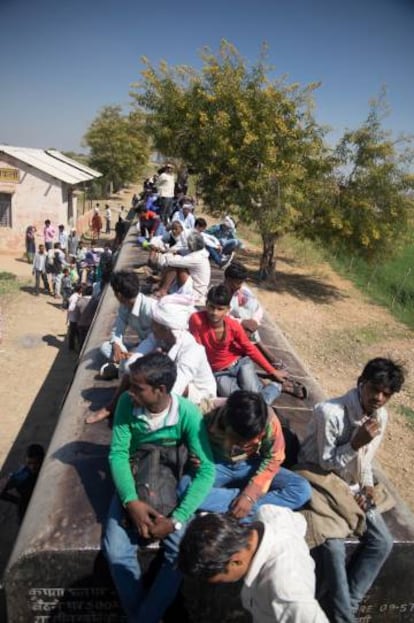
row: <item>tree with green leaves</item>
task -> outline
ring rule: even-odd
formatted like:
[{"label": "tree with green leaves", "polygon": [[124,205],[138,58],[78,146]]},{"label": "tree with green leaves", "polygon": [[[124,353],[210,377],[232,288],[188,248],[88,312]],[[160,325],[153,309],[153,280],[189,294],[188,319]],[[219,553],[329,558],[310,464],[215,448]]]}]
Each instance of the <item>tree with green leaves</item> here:
[{"label": "tree with green leaves", "polygon": [[335,152],[337,189],[335,200],[331,205],[327,206],[315,223],[314,231],[319,238],[328,242],[331,246],[352,254],[358,255],[371,262],[387,257],[395,251],[404,238],[410,218],[414,217],[414,203],[413,199],[414,177],[412,171],[413,155],[409,137],[401,137],[395,141],[390,132],[383,129],[382,122],[388,112],[384,90],[378,98],[372,100],[367,120],[356,130],[347,131],[340,141]]},{"label": "tree with green leaves", "polygon": [[141,81],[136,85],[133,95],[139,110],[145,110],[148,127],[156,146],[161,152],[179,156],[197,172],[201,195],[214,214],[229,212],[255,227],[261,236],[263,244],[261,272],[264,277],[274,269],[274,249],[277,239],[286,232],[296,229],[313,208],[307,199],[310,186],[315,197],[323,183],[323,173],[327,167],[322,128],[318,127],[312,115],[312,94],[317,85],[312,84],[302,88],[298,85],[287,85],[284,79],[269,79],[270,69],[265,63],[266,49],[263,49],[259,62],[250,69],[233,46],[224,40],[217,55],[207,49],[202,53],[203,67],[199,72],[191,68],[182,66],[171,68],[163,61],[156,70],[146,58]]},{"label": "tree with green leaves", "polygon": [[142,173],[148,161],[149,151],[149,142],[142,113],[135,111],[123,116],[121,106],[106,106],[100,112],[88,129],[84,138],[84,142],[90,148],[89,165],[102,173],[105,179],[113,188],[115,192],[127,183],[136,180],[138,175]]},{"label": "tree with green leaves", "polygon": [[185,66],[170,67],[165,61],[154,67],[145,57],[141,80],[135,85],[132,94],[137,110],[145,112],[147,126],[156,147],[162,153],[180,158],[197,172],[199,188],[207,206],[215,214],[228,212],[255,228],[261,235],[263,247],[260,272],[264,278],[273,272],[275,264],[275,244],[283,234],[293,232],[300,237],[310,237],[372,257],[389,240],[394,240],[406,218],[409,201],[405,192],[410,188],[410,178],[402,169],[393,144],[385,140],[379,118],[372,112],[367,122],[359,130],[345,134],[336,152],[328,148],[324,139],[326,130],[315,122],[313,111],[313,94],[318,85],[287,84],[286,78],[271,78],[272,69],[266,65],[266,50],[265,46],[257,63],[250,68],[231,43],[223,41],[216,55],[206,48],[201,55],[203,65],[200,70]]}]

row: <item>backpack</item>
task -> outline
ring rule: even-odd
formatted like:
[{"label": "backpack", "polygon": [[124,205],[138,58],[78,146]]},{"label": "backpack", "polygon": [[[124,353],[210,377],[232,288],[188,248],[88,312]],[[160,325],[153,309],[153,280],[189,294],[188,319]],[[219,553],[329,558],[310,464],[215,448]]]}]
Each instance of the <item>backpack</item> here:
[{"label": "backpack", "polygon": [[182,475],[187,458],[187,452],[185,446],[166,446],[151,444],[143,444],[130,459],[131,469],[134,479],[137,493],[140,501],[146,502],[165,517],[169,515],[177,505],[177,485]]}]

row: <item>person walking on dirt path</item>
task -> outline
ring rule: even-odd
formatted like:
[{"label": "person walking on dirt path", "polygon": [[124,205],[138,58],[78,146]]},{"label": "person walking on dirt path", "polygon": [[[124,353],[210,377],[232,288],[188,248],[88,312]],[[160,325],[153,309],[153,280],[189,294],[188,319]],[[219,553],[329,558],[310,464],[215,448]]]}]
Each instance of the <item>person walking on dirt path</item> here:
[{"label": "person walking on dirt path", "polygon": [[92,241],[92,245],[99,240],[103,224],[101,214],[100,216],[99,204],[97,204],[94,210],[94,213],[91,222]]},{"label": "person walking on dirt path", "polygon": [[56,229],[52,225],[50,220],[46,219],[44,222],[44,228],[43,230],[45,247],[46,251],[52,250],[55,239],[56,233]]},{"label": "person walking on dirt path", "polygon": [[173,206],[174,192],[175,180],[173,172],[174,168],[172,164],[168,163],[159,170],[159,176],[157,180],[157,189],[159,197],[158,202],[160,206],[160,217],[164,224],[167,224],[171,216],[172,204]]},{"label": "person walking on dirt path", "polygon": [[40,280],[42,280],[44,288],[45,293],[50,293],[50,288],[47,276],[46,269],[46,265],[47,255],[45,252],[45,248],[43,244],[39,244],[38,251],[35,255],[33,261],[33,273],[35,277],[35,288],[34,293],[37,297],[39,294]]},{"label": "person walking on dirt path", "polygon": [[112,218],[110,206],[107,204],[106,203],[105,210],[105,219],[106,227],[105,232],[106,234],[110,234],[111,230],[111,220]]},{"label": "person walking on dirt path", "polygon": [[29,264],[33,263],[34,256],[36,252],[36,240],[35,242],[36,227],[32,225],[27,227],[25,235],[25,241],[26,257]]}]

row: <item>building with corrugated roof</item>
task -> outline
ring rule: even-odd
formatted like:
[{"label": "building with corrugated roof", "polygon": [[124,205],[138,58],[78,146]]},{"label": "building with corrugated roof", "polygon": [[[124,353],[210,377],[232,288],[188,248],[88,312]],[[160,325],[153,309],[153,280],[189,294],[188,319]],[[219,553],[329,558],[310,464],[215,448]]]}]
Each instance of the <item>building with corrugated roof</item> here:
[{"label": "building with corrugated roof", "polygon": [[77,219],[77,192],[83,191],[88,181],[101,177],[100,173],[68,157],[56,150],[48,150],[0,145],[0,251],[24,249],[25,231],[29,225],[34,225],[40,237],[46,218],[57,228],[59,224],[63,224],[65,228],[76,227]]}]

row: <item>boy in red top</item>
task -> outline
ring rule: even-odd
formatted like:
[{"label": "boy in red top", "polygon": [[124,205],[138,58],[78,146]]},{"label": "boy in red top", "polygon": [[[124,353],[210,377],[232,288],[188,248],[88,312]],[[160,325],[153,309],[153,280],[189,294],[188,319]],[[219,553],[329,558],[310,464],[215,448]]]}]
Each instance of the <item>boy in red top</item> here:
[{"label": "boy in red top", "polygon": [[[216,378],[218,395],[226,397],[231,395],[235,390],[242,389],[260,393],[268,405],[272,404],[279,396],[285,383],[290,383],[287,371],[275,369],[248,338],[244,330],[236,320],[228,316],[231,294],[223,284],[210,288],[207,297],[206,310],[194,313],[189,319],[189,329],[197,341],[204,346],[211,367]],[[256,374],[254,362],[274,380],[265,384]]]},{"label": "boy in red top", "polygon": [[154,236],[157,229],[161,221],[159,216],[155,212],[150,209],[148,209],[144,206],[142,206],[139,211],[139,217],[140,235],[150,240]]}]

